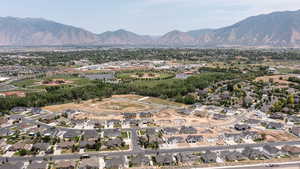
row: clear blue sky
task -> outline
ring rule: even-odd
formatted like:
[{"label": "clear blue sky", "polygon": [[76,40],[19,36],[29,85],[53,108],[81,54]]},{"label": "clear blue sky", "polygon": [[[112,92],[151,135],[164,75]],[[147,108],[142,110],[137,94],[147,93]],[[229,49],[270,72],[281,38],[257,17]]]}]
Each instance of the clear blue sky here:
[{"label": "clear blue sky", "polygon": [[300,9],[300,0],[2,0],[0,7],[0,16],[29,17],[36,17],[43,18],[79,27],[84,28],[95,33],[100,33],[109,30],[126,29],[141,34],[159,35],[175,29],[185,31],[206,28],[216,28],[226,26],[234,23],[249,16],[277,11],[288,10],[296,10]]}]

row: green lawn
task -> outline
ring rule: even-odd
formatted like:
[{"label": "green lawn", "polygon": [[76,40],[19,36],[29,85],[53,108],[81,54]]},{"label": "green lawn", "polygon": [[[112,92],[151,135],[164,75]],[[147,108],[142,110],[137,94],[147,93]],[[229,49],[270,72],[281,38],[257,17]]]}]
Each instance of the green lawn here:
[{"label": "green lawn", "polygon": [[87,85],[93,82],[90,80],[86,78],[77,77],[73,76],[63,75],[54,75],[56,76],[42,78],[26,80],[24,80],[17,82],[11,83],[17,87],[21,88],[25,88],[30,90],[31,89],[37,89],[41,90],[47,88],[45,87],[49,87],[47,85],[39,84],[39,82],[41,82],[47,79],[48,80],[59,79],[63,79],[68,81],[72,81],[72,83],[66,84],[61,84],[60,86],[70,87],[77,86],[82,86]]}]

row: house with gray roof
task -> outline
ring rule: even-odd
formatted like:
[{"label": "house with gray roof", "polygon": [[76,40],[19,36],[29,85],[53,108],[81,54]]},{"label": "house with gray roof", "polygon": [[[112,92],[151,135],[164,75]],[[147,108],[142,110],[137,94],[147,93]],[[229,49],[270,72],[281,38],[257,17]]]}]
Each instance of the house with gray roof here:
[{"label": "house with gray roof", "polygon": [[223,114],[217,114],[217,113],[213,115],[213,119],[216,120],[226,120],[227,118],[227,116]]},{"label": "house with gray roof", "polygon": [[284,114],[280,113],[273,113],[269,115],[269,118],[277,120],[283,120],[285,116]]},{"label": "house with gray roof", "polygon": [[192,153],[178,153],[175,157],[177,162],[184,163],[192,163],[200,159],[200,157],[196,155],[195,155]]},{"label": "house with gray roof", "polygon": [[190,126],[182,126],[180,129],[180,133],[183,134],[196,134],[197,132],[197,131],[194,127]]},{"label": "house with gray roof", "polygon": [[242,136],[244,139],[255,140],[262,139],[262,135],[259,133],[255,131],[244,131],[242,132]]},{"label": "house with gray roof", "polygon": [[11,109],[10,112],[18,113],[22,113],[27,111],[30,109],[26,107],[15,107]]},{"label": "house with gray roof", "polygon": [[86,132],[85,130],[83,136],[85,140],[93,139],[97,139],[100,138],[100,134],[95,130],[87,130]]},{"label": "house with gray roof", "polygon": [[61,161],[57,161],[55,164],[55,168],[58,169],[75,169],[76,165],[76,162],[72,160],[59,160]]},{"label": "house with gray roof", "polygon": [[111,120],[107,120],[106,123],[107,127],[110,127],[116,125],[120,125],[121,123],[121,121],[120,120],[112,119]]},{"label": "house with gray roof", "polygon": [[217,158],[217,154],[213,152],[209,151],[206,151],[205,153],[201,155],[201,158],[204,163],[216,163]]},{"label": "house with gray roof", "polygon": [[269,122],[268,124],[267,122],[266,128],[269,129],[275,129],[279,130],[284,128],[284,125],[281,123],[273,122]]},{"label": "house with gray roof", "polygon": [[116,129],[105,129],[103,133],[103,136],[106,137],[117,137],[121,136],[121,132],[120,129],[114,128]]},{"label": "house with gray roof", "polygon": [[57,144],[57,148],[65,149],[69,149],[72,148],[73,144],[74,145],[76,144],[72,141],[63,141],[65,142],[61,142]]},{"label": "house with gray roof", "polygon": [[189,143],[193,143],[202,142],[204,139],[204,137],[200,135],[188,135],[186,139],[186,142]]},{"label": "house with gray roof", "polygon": [[294,124],[296,123],[300,123],[300,117],[298,116],[292,115],[294,116],[289,116],[287,117],[287,121]]},{"label": "house with gray roof", "polygon": [[187,116],[192,114],[193,110],[189,109],[178,109],[177,112],[178,113],[182,115],[186,115]]},{"label": "house with gray roof", "polygon": [[124,166],[124,164],[125,160],[123,156],[114,156],[110,157],[107,157],[104,159],[105,163],[105,168],[108,169],[118,169],[123,166]]},{"label": "house with gray roof", "polygon": [[294,126],[293,128],[292,126],[291,133],[292,133],[297,136],[300,137],[300,127],[296,126]]},{"label": "house with gray roof", "polygon": [[97,143],[95,141],[91,140],[84,140],[79,142],[79,147],[81,148],[92,147]]},{"label": "house with gray roof", "polygon": [[121,146],[125,144],[123,140],[121,138],[117,137],[118,138],[108,140],[108,141],[104,143],[105,146],[110,149],[111,148],[121,147],[123,147]]},{"label": "house with gray roof", "polygon": [[261,122],[261,120],[253,119],[248,119],[243,122],[251,126],[259,125]]},{"label": "house with gray roof", "polygon": [[135,113],[123,113],[123,118],[128,119],[132,119],[137,117],[137,114]]},{"label": "house with gray roof", "polygon": [[151,128],[147,128],[145,132],[146,134],[146,135],[150,136],[154,136],[158,134],[159,133],[155,130],[157,129]]},{"label": "house with gray roof", "polygon": [[281,148],[282,152],[285,152],[291,155],[299,155],[300,153],[300,147],[296,146],[294,146],[286,145]]},{"label": "house with gray roof", "polygon": [[178,134],[179,132],[179,130],[177,128],[173,127],[167,127],[162,129],[163,134],[170,135]]},{"label": "house with gray roof", "polygon": [[251,128],[249,125],[245,124],[236,124],[235,123],[234,128],[239,131],[243,131],[247,130]]},{"label": "house with gray roof", "polygon": [[79,162],[78,169],[99,169],[100,165],[99,159],[97,158],[91,158],[87,159],[84,159]]},{"label": "house with gray roof", "polygon": [[275,156],[279,154],[280,152],[281,151],[277,148],[268,144],[267,144],[263,146],[263,151],[269,155],[271,156]]},{"label": "house with gray roof", "polygon": [[170,165],[174,164],[173,163],[173,156],[170,154],[160,154],[156,156],[155,157],[155,163],[161,166]]},{"label": "house with gray roof", "polygon": [[35,143],[34,145],[33,143],[32,149],[38,151],[46,151],[50,148],[50,144],[48,143]]},{"label": "house with gray roof", "polygon": [[0,169],[24,169],[24,162],[10,161],[12,162],[5,162],[0,164]]},{"label": "house with gray roof", "polygon": [[47,169],[48,167],[48,163],[46,161],[38,162],[36,161],[34,161],[28,165],[27,169]]},{"label": "house with gray roof", "polygon": [[132,156],[130,162],[128,163],[135,167],[144,166],[149,166],[150,164],[150,159],[143,154],[139,154],[135,156]]},{"label": "house with gray roof", "polygon": [[246,147],[242,152],[242,154],[248,158],[248,159],[253,160],[263,160],[271,158],[265,153],[256,149],[250,148],[251,147]]},{"label": "house with gray roof", "polygon": [[142,112],[140,113],[139,114],[140,118],[149,118],[153,117],[153,113],[149,112]]},{"label": "house with gray roof", "polygon": [[223,151],[220,153],[220,157],[226,161],[234,162],[237,161],[247,160],[247,157],[246,157],[241,153],[237,151]]},{"label": "house with gray roof", "polygon": [[185,141],[183,137],[177,136],[172,136],[174,137],[170,137],[167,139],[167,143],[170,144],[184,143]]},{"label": "house with gray roof", "polygon": [[243,135],[240,133],[224,133],[224,140],[231,141],[239,142],[242,138],[243,140]]},{"label": "house with gray roof", "polygon": [[68,130],[65,134],[64,132],[63,138],[66,139],[70,139],[74,138],[78,136],[81,136],[81,132],[79,131],[72,130]]}]

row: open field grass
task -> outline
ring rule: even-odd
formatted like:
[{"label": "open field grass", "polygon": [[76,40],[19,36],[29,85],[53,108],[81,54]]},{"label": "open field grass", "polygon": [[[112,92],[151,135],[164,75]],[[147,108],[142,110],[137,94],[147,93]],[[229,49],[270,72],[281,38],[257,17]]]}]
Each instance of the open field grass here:
[{"label": "open field grass", "polygon": [[[82,86],[91,83],[91,80],[84,78],[72,76],[64,75],[53,75],[55,76],[40,78],[36,79],[32,79],[24,80],[12,83],[15,86],[20,88],[31,89],[45,89],[46,87],[53,86],[70,86],[68,87],[77,86]],[[64,80],[66,83],[59,84],[55,85],[43,84],[44,81],[49,81],[54,80],[52,81],[59,80],[57,79]]]},{"label": "open field grass", "polygon": [[155,80],[156,79],[166,79],[174,77],[174,75],[173,73],[165,72],[147,71],[134,71],[132,72],[121,72],[117,74],[117,78],[119,78],[124,80],[137,79],[135,80],[151,79]]}]

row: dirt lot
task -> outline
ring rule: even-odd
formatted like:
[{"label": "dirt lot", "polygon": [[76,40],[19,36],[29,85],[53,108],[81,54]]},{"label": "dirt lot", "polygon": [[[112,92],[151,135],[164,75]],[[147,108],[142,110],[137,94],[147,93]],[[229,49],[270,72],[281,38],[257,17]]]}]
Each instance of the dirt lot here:
[{"label": "dirt lot", "polygon": [[[75,118],[80,119],[95,119],[100,120],[119,119],[123,119],[122,113],[127,112],[131,112],[136,113],[146,111],[157,111],[152,118],[158,126],[174,126],[191,125],[195,126],[204,125],[209,125],[210,121],[208,118],[202,118],[191,115],[188,116],[177,113],[177,109],[187,107],[186,105],[165,100],[157,98],[139,96],[137,95],[115,95],[110,98],[103,99],[102,101],[92,100],[84,101],[80,103],[71,103],[44,107],[43,109],[54,112],[60,112],[67,109],[74,109],[83,111],[91,113],[80,113],[74,116]],[[220,120],[219,123],[223,123]],[[217,122],[213,122],[214,124]]]},{"label": "dirt lot", "polygon": [[[118,96],[116,95],[112,97],[101,100],[103,101],[92,100],[84,101],[80,103],[72,103],[57,105],[44,107],[45,111],[46,110],[57,112],[62,111],[68,109],[73,109],[96,113],[108,115],[105,113],[118,114],[125,112],[137,112],[150,110],[154,107],[151,106],[136,102],[137,99],[142,97],[132,95],[128,95]],[[121,100],[124,99],[126,100]]]},{"label": "dirt lot", "polygon": [[292,84],[292,82],[289,82],[288,79],[290,77],[295,77],[298,75],[275,75],[271,76],[264,76],[256,78],[255,81],[259,82],[258,81],[268,82],[272,80],[274,82],[279,84],[281,88],[282,87],[288,87],[289,84]]},{"label": "dirt lot", "polygon": [[284,131],[278,130],[265,130],[261,131],[258,131],[259,133],[267,135],[264,137],[266,137],[266,141],[269,142],[284,141],[288,141],[297,140],[299,139],[295,136],[291,134]]}]

